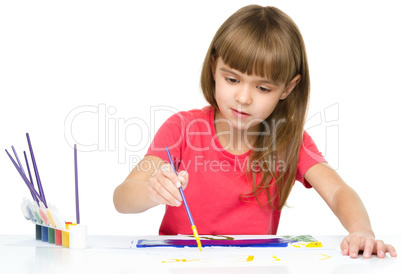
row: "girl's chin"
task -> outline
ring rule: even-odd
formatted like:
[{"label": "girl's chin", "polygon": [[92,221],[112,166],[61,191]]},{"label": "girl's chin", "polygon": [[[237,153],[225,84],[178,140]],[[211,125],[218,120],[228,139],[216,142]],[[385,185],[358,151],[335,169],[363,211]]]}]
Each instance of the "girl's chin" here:
[{"label": "girl's chin", "polygon": [[259,127],[259,124],[252,123],[241,120],[228,120],[230,121],[230,125],[233,129],[238,130],[249,132],[253,132],[258,131]]}]

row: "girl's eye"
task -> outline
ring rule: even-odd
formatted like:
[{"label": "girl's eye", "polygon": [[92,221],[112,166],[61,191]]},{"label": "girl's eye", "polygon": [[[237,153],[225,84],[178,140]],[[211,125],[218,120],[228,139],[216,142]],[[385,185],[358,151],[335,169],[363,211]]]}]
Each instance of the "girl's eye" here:
[{"label": "girl's eye", "polygon": [[239,82],[238,80],[233,78],[225,77],[225,80],[230,83],[233,84],[235,84]]},{"label": "girl's eye", "polygon": [[257,86],[257,90],[258,89],[262,92],[268,92],[272,90],[259,86]]}]

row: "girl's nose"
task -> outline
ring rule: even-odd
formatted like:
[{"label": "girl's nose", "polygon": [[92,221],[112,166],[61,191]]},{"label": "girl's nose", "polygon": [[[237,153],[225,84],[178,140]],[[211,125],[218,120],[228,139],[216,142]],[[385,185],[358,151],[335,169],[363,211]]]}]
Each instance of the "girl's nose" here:
[{"label": "girl's nose", "polygon": [[247,105],[251,104],[252,100],[252,98],[250,92],[251,92],[249,87],[244,87],[240,89],[239,89],[235,96],[235,100],[240,104],[245,105]]}]

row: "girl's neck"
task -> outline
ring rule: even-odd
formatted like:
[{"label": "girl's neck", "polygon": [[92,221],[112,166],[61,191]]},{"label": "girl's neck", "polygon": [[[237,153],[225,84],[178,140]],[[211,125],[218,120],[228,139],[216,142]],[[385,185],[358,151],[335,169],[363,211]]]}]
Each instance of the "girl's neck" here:
[{"label": "girl's neck", "polygon": [[236,155],[240,155],[245,153],[252,149],[256,140],[257,140],[257,135],[252,133],[253,131],[249,129],[239,129],[230,124],[230,122],[225,119],[218,110],[216,110],[214,122],[216,135],[218,140],[223,148],[230,153]]}]

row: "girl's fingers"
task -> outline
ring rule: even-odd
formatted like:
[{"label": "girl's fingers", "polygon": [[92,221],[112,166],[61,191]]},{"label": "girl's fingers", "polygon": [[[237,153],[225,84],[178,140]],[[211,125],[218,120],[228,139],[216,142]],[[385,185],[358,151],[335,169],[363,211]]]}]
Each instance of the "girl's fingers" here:
[{"label": "girl's fingers", "polygon": [[148,187],[148,191],[149,195],[153,201],[154,201],[160,204],[169,204],[169,201],[168,201],[161,196],[156,190],[149,185]]},{"label": "girl's fingers", "polygon": [[343,255],[345,256],[349,255],[349,246],[348,237],[346,237],[346,239],[345,237],[341,243],[340,247]]},{"label": "girl's fingers", "polygon": [[181,186],[181,183],[178,177],[174,171],[172,166],[169,164],[165,164],[161,166],[161,170],[166,177],[171,180],[175,187],[178,188]]},{"label": "girl's fingers", "polygon": [[397,254],[395,248],[391,245],[387,244],[385,245],[386,249],[386,252],[389,252],[392,258],[393,257],[397,257]]},{"label": "girl's fingers", "polygon": [[358,256],[359,250],[361,245],[360,238],[358,237],[351,237],[349,244],[349,256],[352,258],[357,258]]},{"label": "girl's fingers", "polygon": [[183,191],[186,187],[188,183],[189,176],[187,172],[185,171],[181,171],[180,173],[179,171],[178,177],[180,181],[181,185],[181,186],[183,189]]},{"label": "girl's fingers", "polygon": [[397,255],[395,248],[392,245],[386,244],[381,240],[375,240],[370,237],[362,237],[355,235],[349,235],[344,238],[340,245],[341,252],[344,256],[348,256],[348,255],[352,258],[357,258],[360,250],[364,251],[362,256],[365,258],[370,258],[372,254],[377,254],[378,258],[384,258],[386,253],[389,253],[391,257],[396,257]]},{"label": "girl's fingers", "polygon": [[151,198],[156,202],[163,204],[167,204],[171,206],[180,206],[182,201],[182,197],[178,188],[183,187],[183,189],[187,186],[188,182],[188,173],[185,171],[181,171],[177,176],[170,164],[163,164],[160,169],[154,176],[150,178],[149,182],[149,186],[151,189],[149,192]]},{"label": "girl's fingers", "polygon": [[372,253],[373,253],[374,248],[375,244],[375,243],[373,239],[368,239],[365,241],[363,257],[366,258],[370,258]]},{"label": "girl's fingers", "polygon": [[380,258],[384,258],[385,256],[385,246],[384,242],[380,240],[376,240],[376,252],[378,257]]},{"label": "girl's fingers", "polygon": [[178,190],[169,179],[168,179],[162,175],[163,176],[159,176],[151,177],[149,181],[149,186],[156,192],[151,192],[151,193],[156,201],[157,202],[161,203],[165,203],[172,206],[180,206],[181,204],[181,198],[180,194]]}]

